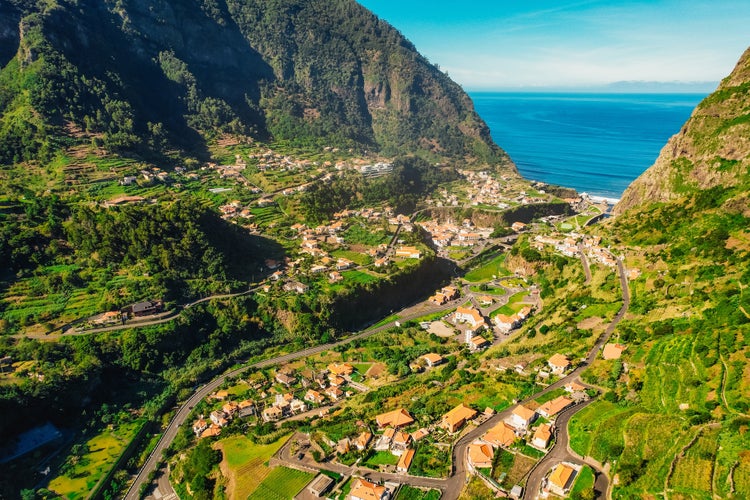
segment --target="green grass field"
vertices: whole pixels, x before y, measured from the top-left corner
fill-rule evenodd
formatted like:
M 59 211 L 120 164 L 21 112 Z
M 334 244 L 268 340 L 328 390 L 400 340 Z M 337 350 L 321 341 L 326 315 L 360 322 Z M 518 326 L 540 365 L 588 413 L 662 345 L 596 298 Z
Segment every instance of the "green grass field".
M 520 302 L 527 296 L 529 292 L 523 291 L 515 294 L 511 296 L 506 304 L 496 309 L 489 314 L 491 318 L 499 314 L 512 315 L 522 309 L 525 305 Z
M 475 282 L 489 281 L 495 276 L 497 277 L 510 275 L 510 272 L 503 266 L 505 259 L 505 254 L 501 254 L 483 265 L 468 272 L 464 277 L 467 281 L 477 283 Z
M 365 272 L 354 270 L 349 271 L 344 271 L 341 273 L 345 280 L 357 283 L 365 284 L 370 283 L 377 282 L 378 278 L 372 275 Z
M 399 490 L 394 500 L 439 500 L 441 496 L 440 490 L 424 490 L 407 485 L 403 485 Z
M 576 477 L 575 482 L 570 494 L 571 498 L 583 498 L 582 496 L 584 492 L 593 491 L 595 479 L 592 469 L 588 466 L 583 465 L 583 467 Z
M 388 243 L 392 235 L 385 231 L 372 230 L 355 223 L 343 233 L 344 240 L 350 244 L 361 244 L 373 247 L 383 244 Z
M 331 253 L 332 257 L 337 258 L 344 258 L 349 260 L 353 262 L 358 265 L 367 265 L 372 263 L 372 259 L 369 255 L 361 253 L 348 250 L 336 250 Z
M 304 488 L 306 484 L 314 478 L 313 474 L 284 467 L 278 467 L 273 469 L 259 485 L 255 491 L 247 497 L 250 500 L 291 500 L 298 492 Z
M 395 465 L 399 462 L 399 457 L 394 455 L 387 451 L 379 451 L 369 457 L 365 463 L 365 465 L 376 470 L 378 469 L 380 465 Z

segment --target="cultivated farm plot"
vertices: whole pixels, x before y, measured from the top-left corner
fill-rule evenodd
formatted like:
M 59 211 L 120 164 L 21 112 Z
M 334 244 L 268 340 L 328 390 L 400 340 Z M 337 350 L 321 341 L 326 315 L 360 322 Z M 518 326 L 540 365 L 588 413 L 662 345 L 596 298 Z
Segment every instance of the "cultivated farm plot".
M 693 353 L 695 340 L 694 336 L 676 336 L 654 343 L 646 359 L 647 375 L 641 395 L 643 401 L 655 411 L 666 410 L 674 412 L 679 411 L 679 404 L 687 404 L 693 409 L 701 407 L 706 400 L 708 392 L 713 389 L 712 384 L 704 382 L 707 377 L 701 361 Z
M 681 433 L 682 421 L 670 415 L 639 413 L 630 418 L 622 431 L 625 437 L 625 447 L 620 460 L 621 463 L 636 464 L 645 464 L 643 472 L 640 477 L 632 487 L 632 491 L 638 491 L 659 492 L 663 490 L 665 480 L 672 460 L 694 435 L 685 436 L 681 439 L 674 438 Z
M 242 436 L 233 436 L 218 442 L 218 446 L 222 451 L 230 472 L 234 475 L 234 491 L 228 491 L 228 497 L 233 498 L 246 498 L 254 492 L 271 471 L 266 464 L 270 458 L 286 441 L 286 436 L 268 445 L 253 444 L 248 438 Z
M 403 485 L 399 490 L 394 500 L 439 500 L 441 496 L 440 490 L 424 490 L 407 485 Z
M 372 258 L 366 254 L 348 250 L 336 250 L 331 253 L 331 255 L 336 258 L 344 258 L 349 260 L 353 262 L 358 265 L 367 265 L 372 263 Z
M 504 450 L 501 459 L 501 470 L 493 471 L 493 476 L 497 479 L 502 473 L 506 474 L 502 482 L 502 486 L 509 489 L 521 481 L 536 463 L 536 460 L 518 453 L 511 453 Z
M 636 409 L 627 409 L 612 403 L 604 401 L 597 401 L 575 414 L 569 422 L 570 445 L 573 450 L 582 455 L 590 455 L 597 459 L 602 459 L 603 457 L 594 453 L 593 447 L 597 448 L 597 451 L 602 451 L 603 443 L 599 443 L 598 438 L 599 434 L 603 434 L 607 439 L 608 444 L 615 438 L 622 447 L 622 434 L 620 429 L 628 417 L 635 413 Z M 617 433 L 612 436 L 612 432 Z
M 307 483 L 313 479 L 314 475 L 309 473 L 296 470 L 284 467 L 277 467 L 271 471 L 252 494 L 248 496 L 248 500 L 291 500 Z
M 692 446 L 688 449 L 683 457 L 678 459 L 668 485 L 670 489 L 687 494 L 693 498 L 712 498 L 712 475 L 715 455 L 717 450 L 717 440 L 719 433 L 719 429 L 705 430 Z
M 255 217 L 254 221 L 263 226 L 279 220 L 284 216 L 277 205 L 267 207 L 254 207 L 250 209 L 251 213 Z

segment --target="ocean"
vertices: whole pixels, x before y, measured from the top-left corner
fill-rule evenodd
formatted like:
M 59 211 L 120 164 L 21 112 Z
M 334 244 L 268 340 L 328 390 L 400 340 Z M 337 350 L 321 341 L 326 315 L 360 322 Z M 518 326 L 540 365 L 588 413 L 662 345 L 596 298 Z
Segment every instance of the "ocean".
M 483 93 L 471 93 L 476 110 L 489 126 L 494 141 L 508 152 L 523 176 L 528 179 L 568 187 L 597 196 L 618 199 L 629 184 L 652 164 L 669 138 L 678 132 L 697 104 L 704 98 L 704 94 L 588 94 L 520 93 Z

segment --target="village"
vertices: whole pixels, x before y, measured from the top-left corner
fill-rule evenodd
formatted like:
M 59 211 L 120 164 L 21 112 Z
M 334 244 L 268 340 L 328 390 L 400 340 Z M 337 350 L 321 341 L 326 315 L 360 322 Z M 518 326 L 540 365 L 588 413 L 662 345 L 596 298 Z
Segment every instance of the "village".
M 234 162 L 173 170 L 146 169 L 119 180 L 120 193 L 101 202 L 110 209 L 130 204 L 155 203 L 160 189 L 203 189 L 226 221 L 282 242 L 286 254 L 266 256 L 260 278 L 245 293 L 302 295 L 330 291 L 388 278 L 434 258 L 446 259 L 471 270 L 438 289 L 425 291 L 426 299 L 413 307 L 420 312 L 406 318 L 394 317 L 393 326 L 352 352 L 327 352 L 309 360 L 256 370 L 226 383 L 194 407 L 187 427 L 195 440 L 221 441 L 242 434 L 264 442 L 291 434 L 272 458 L 277 466 L 314 475 L 296 498 L 398 499 L 404 487 L 443 494 L 455 467 L 466 470 L 498 495 L 522 499 L 525 482 L 555 442 L 557 416 L 597 395 L 597 390 L 577 379 L 538 399 L 522 401 L 534 388 L 551 387 L 581 365 L 581 360 L 562 352 L 549 357 L 533 352 L 510 361 L 483 353 L 501 347 L 545 306 L 538 287 L 523 269 L 505 265 L 508 249 L 521 236 L 537 251 L 551 250 L 565 258 L 584 259 L 613 270 L 618 260 L 599 240 L 577 232 L 588 219 L 600 216 L 605 208 L 584 196 L 560 199 L 548 193 L 541 184 L 520 188 L 512 177 L 460 169 L 461 181 L 439 189 L 414 214 L 399 213 L 387 205 L 342 210 L 322 224 L 309 224 L 287 213 L 312 182 L 327 181 L 350 170 L 373 179 L 393 171 L 390 162 L 293 160 L 270 150 L 234 155 Z M 86 319 L 70 331 L 81 333 L 169 320 L 180 313 L 156 297 Z M 487 218 L 466 216 L 466 209 L 495 216 L 504 210 L 554 201 L 567 205 L 574 216 L 554 215 L 514 221 L 501 233 Z M 545 474 L 539 494 L 566 497 L 580 476 L 593 473 L 579 462 L 561 462 Z M 387 388 L 423 384 L 428 389 L 417 395 L 390 393 Z M 607 360 L 626 346 L 612 344 L 603 349 Z M 465 438 L 481 426 L 486 431 L 464 443 Z M 425 398 L 440 401 L 423 410 Z M 386 346 L 402 344 L 396 353 Z
M 424 470 L 421 465 L 412 471 L 413 461 L 424 462 L 424 455 L 440 450 L 449 450 L 462 438 L 481 425 L 493 421 L 489 429 L 469 442 L 464 459 L 467 471 L 479 478 L 490 488 L 509 498 L 522 498 L 521 480 L 530 473 L 553 445 L 557 433 L 556 420 L 567 408 L 586 403 L 596 390 L 576 379 L 537 399 L 513 405 L 500 414 L 493 408 L 460 403 L 433 420 L 412 414 L 407 408 L 399 407 L 342 425 L 335 417 L 346 400 L 379 388 L 384 375 L 376 363 L 351 362 L 307 363 L 297 368 L 286 365 L 252 374 L 225 389 L 214 392 L 208 398 L 206 410 L 212 409 L 209 415 L 200 415 L 191 426 L 198 439 L 215 438 L 234 420 L 240 420 L 251 426 L 273 423 L 277 427 L 285 421 L 304 419 L 313 430 L 309 432 L 295 432 L 275 457 L 280 465 L 315 472 L 315 477 L 296 498 L 324 498 L 371 499 L 391 499 L 402 485 L 424 485 L 424 478 L 444 478 L 451 464 L 443 464 L 442 474 Z M 582 470 L 581 464 L 562 462 L 548 472 L 542 484 L 541 496 L 567 497 Z M 574 361 L 561 354 L 556 354 L 531 366 L 510 368 L 518 373 L 525 373 L 549 384 L 566 376 L 575 368 Z M 416 358 L 409 366 L 413 374 L 422 374 L 445 367 L 457 353 L 443 354 L 429 352 Z M 601 352 L 603 359 L 618 359 L 627 346 L 610 343 Z M 470 356 L 482 347 L 466 349 Z M 338 480 L 331 476 L 330 471 L 334 471 Z

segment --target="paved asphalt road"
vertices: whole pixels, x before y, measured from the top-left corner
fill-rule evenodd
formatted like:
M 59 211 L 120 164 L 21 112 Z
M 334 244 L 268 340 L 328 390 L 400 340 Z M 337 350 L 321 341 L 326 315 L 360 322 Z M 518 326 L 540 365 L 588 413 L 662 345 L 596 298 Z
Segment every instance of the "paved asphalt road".
M 250 367 L 244 366 L 217 378 L 198 389 L 178 410 L 124 498 L 128 500 L 138 500 L 140 487 L 146 482 L 149 474 L 157 469 L 157 465 L 163 452 L 172 442 L 180 425 L 184 423 L 193 407 L 204 398 L 223 384 L 226 378 L 238 375 Z M 484 423 L 463 436 L 455 443 L 452 456 L 453 466 L 450 477 L 446 480 L 436 480 L 442 486 L 444 500 L 452 500 L 458 498 L 468 478 L 465 460 L 468 445 L 494 425 L 510 415 L 511 409 L 497 414 Z M 617 259 L 623 297 L 623 305 L 604 333 L 600 337 L 590 352 L 585 362 L 570 374 L 520 403 L 531 401 L 576 379 L 594 360 L 628 310 L 630 297 L 625 269 L 620 259 Z M 251 366 L 261 368 L 302 358 L 369 336 L 393 326 L 391 322 L 379 327 L 365 330 L 358 334 L 336 343 L 322 345 L 259 362 Z M 456 300 L 441 307 L 427 307 L 412 314 L 401 317 L 400 321 L 404 321 L 454 307 Z M 567 420 L 566 425 L 558 430 L 567 443 Z M 583 406 L 577 405 L 571 415 Z M 370 472 L 369 477 L 376 478 L 375 473 Z M 526 491 L 525 498 L 533 498 Z M 403 479 L 404 475 L 392 475 L 396 477 Z
M 524 494 L 524 499 L 529 500 L 537 498 L 542 480 L 552 467 L 560 462 L 567 461 L 574 463 L 583 463 L 584 459 L 570 449 L 569 443 L 568 424 L 571 417 L 590 403 L 589 402 L 571 407 L 560 414 L 556 420 L 556 430 L 555 443 L 552 449 L 540 462 L 529 476 Z M 573 380 L 573 377 L 577 378 L 584 369 L 595 360 L 599 351 L 610 338 L 618 323 L 622 320 L 630 305 L 630 297 L 626 273 L 621 260 L 617 258 L 617 262 L 623 297 L 623 304 L 615 317 L 598 341 L 588 356 L 585 364 L 581 366 L 569 375 L 565 380 Z M 598 498 L 609 498 L 609 477 L 593 463 L 585 462 L 594 469 L 596 474 L 595 489 Z
M 157 470 L 157 466 L 163 452 L 173 441 L 178 431 L 179 426 L 183 424 L 194 406 L 221 386 L 227 378 L 238 375 L 251 367 L 262 368 L 310 356 L 350 342 L 354 340 L 364 338 L 385 330 L 394 326 L 394 321 L 378 327 L 367 329 L 356 335 L 335 343 L 321 345 L 262 361 L 230 371 L 202 386 L 181 406 L 168 425 L 157 445 L 138 474 L 124 498 L 128 500 L 136 500 L 140 498 L 139 492 L 142 484 L 146 483 L 151 472 Z M 417 309 L 411 313 L 405 312 L 398 320 L 406 321 L 441 311 L 446 311 L 456 306 L 462 299 L 458 299 L 439 307 L 429 306 L 420 307 L 421 303 L 403 310 Z

